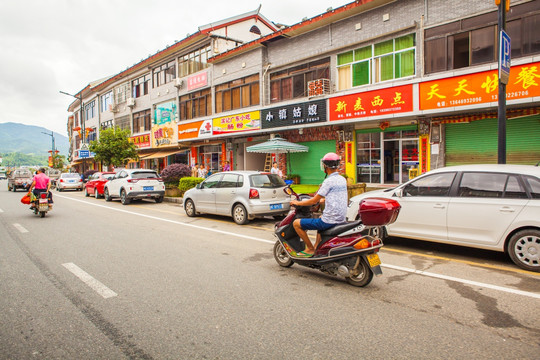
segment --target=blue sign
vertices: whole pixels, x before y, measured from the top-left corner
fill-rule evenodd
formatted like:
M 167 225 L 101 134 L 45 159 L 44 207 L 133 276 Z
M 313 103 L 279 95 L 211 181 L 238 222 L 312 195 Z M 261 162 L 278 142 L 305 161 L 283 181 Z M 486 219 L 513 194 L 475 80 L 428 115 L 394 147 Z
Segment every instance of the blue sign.
M 507 84 L 510 72 L 511 62 L 511 39 L 509 35 L 503 30 L 500 31 L 499 48 L 499 79 L 503 84 Z
M 90 154 L 89 150 L 79 150 L 79 157 L 82 158 L 87 158 L 91 155 Z

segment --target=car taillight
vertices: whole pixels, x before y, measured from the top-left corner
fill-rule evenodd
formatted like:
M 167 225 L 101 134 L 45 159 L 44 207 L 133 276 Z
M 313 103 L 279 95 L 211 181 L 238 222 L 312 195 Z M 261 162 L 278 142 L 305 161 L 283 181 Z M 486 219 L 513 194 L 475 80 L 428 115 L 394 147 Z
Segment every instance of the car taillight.
M 64 182 L 64 180 L 62 179 L 60 179 L 60 182 Z
M 259 198 L 259 193 L 257 189 L 250 189 L 249 194 L 249 198 L 251 199 L 255 199 Z
M 128 179 L 127 182 L 130 183 L 134 183 L 138 182 L 138 179 Z

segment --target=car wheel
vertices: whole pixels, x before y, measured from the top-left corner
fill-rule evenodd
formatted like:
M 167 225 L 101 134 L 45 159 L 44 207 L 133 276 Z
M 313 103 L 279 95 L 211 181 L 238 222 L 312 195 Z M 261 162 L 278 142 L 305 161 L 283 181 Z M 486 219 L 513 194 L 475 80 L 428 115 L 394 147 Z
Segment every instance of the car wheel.
M 185 212 L 188 217 L 194 217 L 197 215 L 195 206 L 192 200 L 191 199 L 187 199 L 189 200 L 186 200 L 184 207 Z
M 276 241 L 276 242 L 273 249 L 273 254 L 276 261 L 280 266 L 284 267 L 288 267 L 293 266 L 294 262 L 290 256 L 288 254 L 286 250 L 283 246 L 280 241 Z
M 127 197 L 126 191 L 123 189 L 122 188 L 120 195 L 121 202 L 123 205 L 127 205 L 130 204 L 131 200 Z
M 160 197 L 155 198 L 155 202 L 158 203 L 162 203 L 164 199 L 164 197 L 162 196 L 158 196 Z
M 351 273 L 351 276 L 346 278 L 347 282 L 352 285 L 359 287 L 363 287 L 369 284 L 373 277 L 373 273 L 367 262 L 363 257 L 359 256 L 359 261 L 358 268 L 355 275 Z
M 88 197 L 89 195 L 87 188 L 86 189 L 85 187 L 84 192 L 85 197 Z
M 108 188 L 105 188 L 104 191 L 104 195 L 105 201 L 110 202 L 112 199 L 109 193 Z
M 528 229 L 530 230 L 523 230 L 516 233 L 509 240 L 507 250 L 509 255 L 513 262 L 520 268 L 531 271 L 540 272 L 540 230 Z
M 94 189 L 94 195 L 95 199 L 99 199 L 100 195 L 99 197 L 99 193 L 97 189 L 98 188 Z
M 233 219 L 237 224 L 242 225 L 247 224 L 249 221 L 248 214 L 245 208 L 242 204 L 236 204 L 233 209 L 232 213 Z

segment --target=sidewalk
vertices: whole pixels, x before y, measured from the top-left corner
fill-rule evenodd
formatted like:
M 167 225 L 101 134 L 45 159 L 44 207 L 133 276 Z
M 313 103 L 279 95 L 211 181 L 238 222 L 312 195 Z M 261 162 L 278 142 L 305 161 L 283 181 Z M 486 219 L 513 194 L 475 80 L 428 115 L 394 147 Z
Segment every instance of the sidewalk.
M 182 205 L 183 199 L 182 197 L 164 197 L 164 202 L 175 203 Z

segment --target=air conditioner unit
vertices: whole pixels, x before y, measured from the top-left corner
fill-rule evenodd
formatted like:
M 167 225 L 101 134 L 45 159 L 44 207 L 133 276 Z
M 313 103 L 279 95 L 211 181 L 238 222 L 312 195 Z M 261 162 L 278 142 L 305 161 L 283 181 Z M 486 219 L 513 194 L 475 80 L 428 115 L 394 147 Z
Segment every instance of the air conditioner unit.
M 130 97 L 131 98 L 127 98 L 127 106 L 131 107 L 135 106 L 135 99 Z
M 311 97 L 325 95 L 330 94 L 330 80 L 328 79 L 315 79 L 317 80 L 308 81 L 307 86 L 308 97 Z
M 183 80 L 179 78 L 175 78 L 174 82 L 174 86 L 179 89 L 183 88 L 184 84 L 184 81 Z

